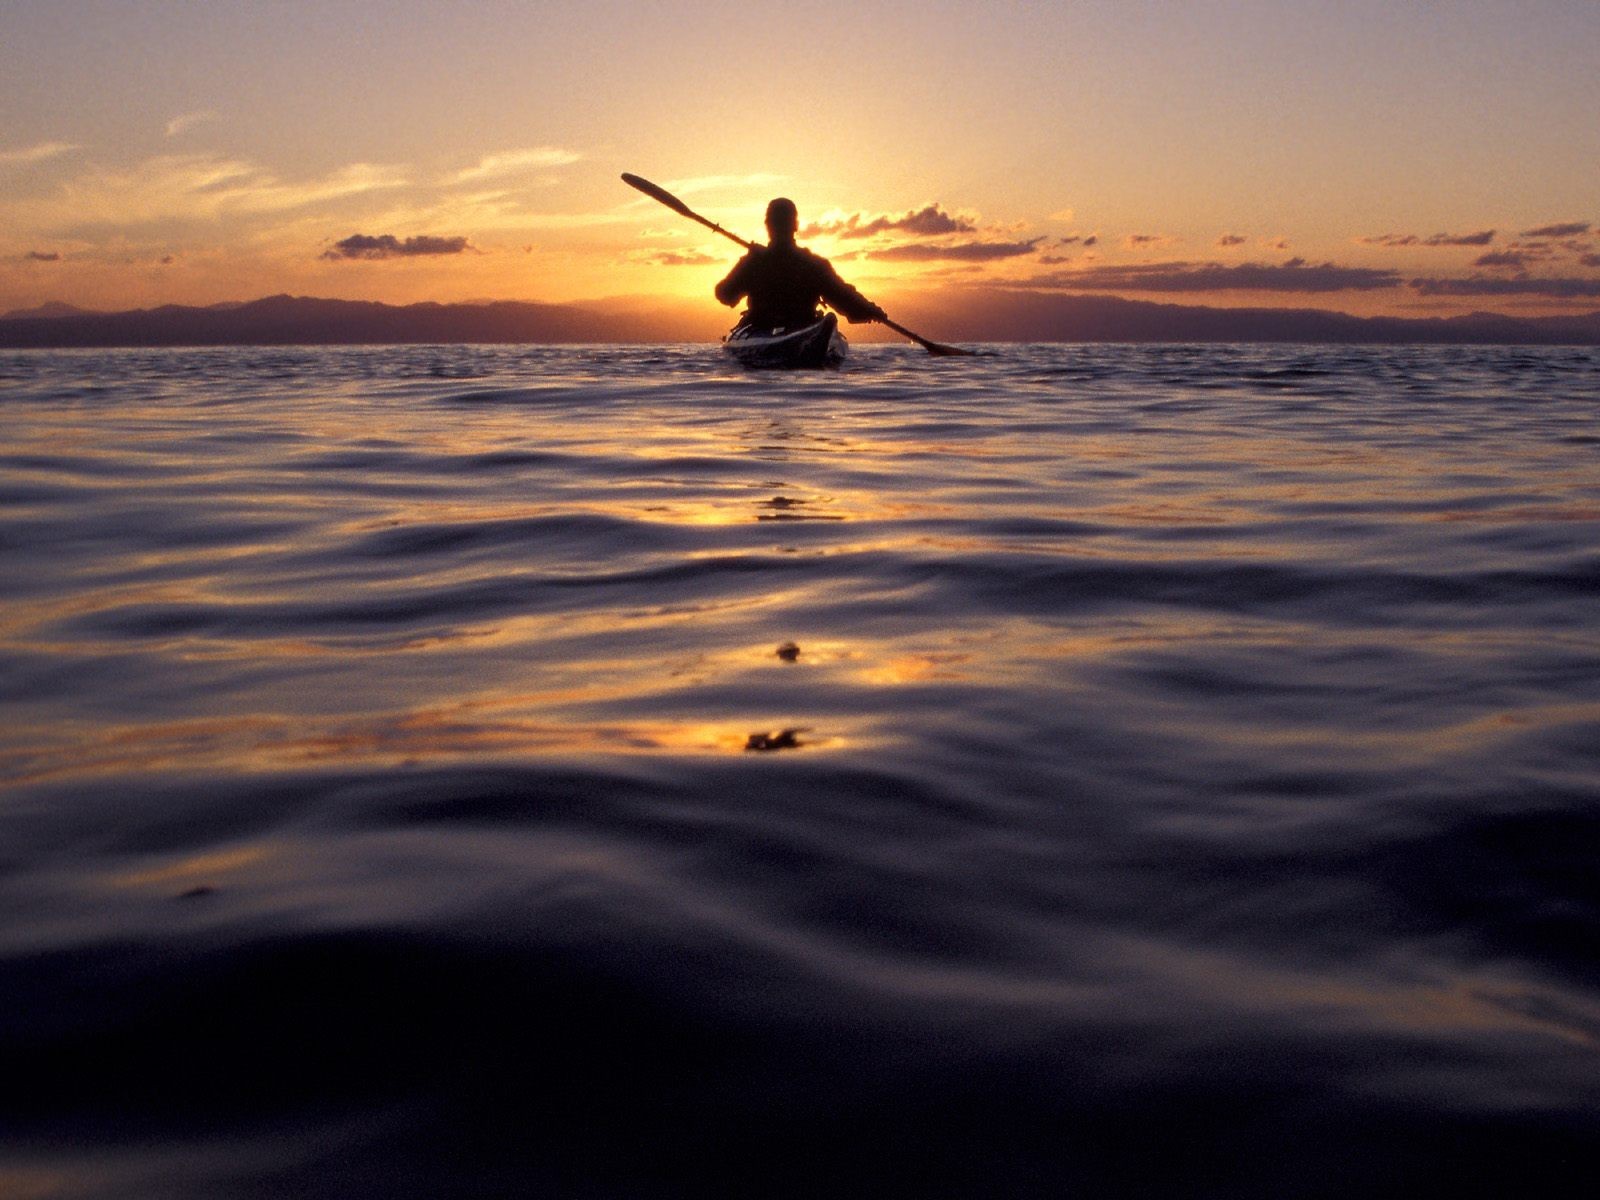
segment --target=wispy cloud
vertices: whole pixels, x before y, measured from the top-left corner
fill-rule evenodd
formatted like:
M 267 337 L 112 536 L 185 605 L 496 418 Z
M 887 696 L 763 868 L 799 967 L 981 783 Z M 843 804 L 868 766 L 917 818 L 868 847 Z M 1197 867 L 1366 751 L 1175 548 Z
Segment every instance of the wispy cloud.
M 1435 247 L 1462 246 L 1482 246 L 1490 244 L 1496 235 L 1496 230 L 1490 229 L 1463 234 L 1437 233 L 1426 238 L 1412 233 L 1389 233 L 1381 235 L 1358 237 L 1356 241 L 1362 244 L 1375 245 L 1394 248 L 1414 246 Z
M 1558 299 L 1579 299 L 1600 298 L 1600 278 L 1548 277 L 1530 277 L 1508 278 L 1473 276 L 1464 278 L 1417 278 L 1409 281 L 1411 287 L 1424 296 L 1537 296 Z
M 1177 239 L 1165 234 L 1131 233 L 1124 238 L 1125 247 L 1131 249 L 1146 249 L 1160 247 L 1174 243 Z
M 466 236 L 445 237 L 426 235 L 411 236 L 401 240 L 390 234 L 372 235 L 355 234 L 341 240 L 319 256 L 324 259 L 339 260 L 347 259 L 368 260 L 459 254 L 471 249 Z
M 1320 293 L 1353 290 L 1379 290 L 1398 286 L 1402 280 L 1396 271 L 1339 266 L 1331 262 L 1312 264 L 1297 258 L 1282 264 L 1238 264 L 1177 262 L 1125 265 L 1107 265 L 1076 272 L 1059 273 L 1032 285 L 1071 290 L 1099 290 L 1177 293 L 1224 291 L 1258 291 Z
M 11 150 L 0 150 L 0 165 L 17 165 L 34 163 L 70 153 L 80 148 L 78 144 L 58 141 L 50 141 Z
M 876 260 L 895 261 L 991 261 L 1028 255 L 1033 253 L 1043 238 L 1036 238 L 1025 241 L 1014 242 L 972 241 L 944 244 L 910 243 L 865 252 L 865 257 Z
M 1590 222 L 1568 222 L 1547 225 L 1528 230 L 1522 231 L 1521 236 L 1528 237 L 1551 237 L 1555 238 L 1579 236 L 1588 233 L 1592 227 Z
M 1520 270 L 1526 267 L 1529 258 L 1527 254 L 1514 250 L 1488 252 L 1473 259 L 1473 265 L 1479 267 L 1511 268 Z
M 178 136 L 197 125 L 218 119 L 218 114 L 212 110 L 198 110 L 173 117 L 165 125 L 164 133 L 166 138 L 173 138 Z
M 223 216 L 277 213 L 408 184 L 410 179 L 401 168 L 365 163 L 350 164 L 320 177 L 287 181 L 254 162 L 203 155 L 168 155 L 148 159 L 129 170 L 91 169 L 63 183 L 56 199 L 34 203 L 31 217 L 76 225 L 122 226 L 164 219 L 215 219 Z
M 713 256 L 697 251 L 663 251 L 650 255 L 642 256 L 637 260 L 652 265 L 675 267 L 711 265 L 722 261 Z
M 917 237 L 929 237 L 974 232 L 977 226 L 969 219 L 947 213 L 936 203 L 931 203 L 920 209 L 908 211 L 898 216 L 884 214 L 868 218 L 864 213 L 853 213 L 844 218 L 816 223 L 807 227 L 802 236 L 830 234 L 846 239 L 865 238 L 886 233 L 892 233 Z
M 680 195 L 735 188 L 767 187 L 786 182 L 789 177 L 785 175 L 756 173 L 745 175 L 712 175 L 669 180 L 665 186 L 671 191 Z M 637 203 L 651 204 L 655 202 L 641 198 Z
M 22 256 L 25 261 L 48 262 L 56 262 L 61 260 L 61 253 L 52 251 L 48 252 L 31 250 Z
M 1215 243 L 1218 248 L 1230 248 L 1239 246 L 1247 242 L 1248 239 L 1245 236 L 1233 234 L 1222 234 Z
M 502 151 L 482 157 L 476 165 L 456 172 L 450 179 L 456 183 L 467 183 L 529 170 L 548 169 L 570 165 L 581 160 L 583 156 L 577 152 L 561 148 L 549 146 Z

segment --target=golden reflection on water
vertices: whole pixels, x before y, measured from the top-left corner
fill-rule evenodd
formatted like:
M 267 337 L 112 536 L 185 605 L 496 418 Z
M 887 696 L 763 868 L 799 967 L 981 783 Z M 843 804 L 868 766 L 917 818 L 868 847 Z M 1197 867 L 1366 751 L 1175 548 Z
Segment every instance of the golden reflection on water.
M 8 1200 L 51 1200 L 55 1197 L 76 1194 L 75 1189 L 83 1182 L 85 1173 L 80 1166 L 47 1167 L 11 1166 L 0 1164 L 0 1196 Z
M 1320 1025 L 1363 1025 L 1422 1035 L 1473 1033 L 1537 1034 L 1591 1049 L 1600 1045 L 1600 1007 L 1575 1001 L 1571 992 L 1558 993 L 1512 975 L 1501 976 L 1489 971 L 1464 971 L 1452 964 L 1440 963 L 1435 974 L 1422 966 L 1412 980 L 1272 966 L 1261 961 L 1187 946 L 1130 939 L 1122 949 L 1129 961 L 1152 971 L 1191 994 L 1219 998 L 1254 1011 L 1316 1013 Z
M 841 750 L 882 740 L 864 725 L 859 732 L 835 717 L 822 726 L 758 711 L 745 720 L 699 721 L 656 720 L 608 723 L 542 721 L 533 719 L 471 719 L 471 704 L 450 708 L 327 720 L 251 717 L 220 721 L 180 721 L 84 730 L 77 740 L 40 744 L 0 754 L 0 771 L 9 783 L 17 785 L 135 773 L 238 771 L 267 773 L 335 765 L 410 766 L 542 756 L 586 758 L 656 753 L 721 755 L 745 752 L 752 734 L 803 731 L 801 744 L 806 751 Z
M 127 888 L 166 887 L 176 884 L 208 881 L 262 862 L 278 852 L 274 848 L 258 844 L 192 855 L 164 865 L 113 876 L 109 881 L 116 886 Z
M 1038 689 L 1047 678 L 1056 694 L 1069 695 L 1081 673 L 1112 669 L 1128 655 L 1204 645 L 1253 653 L 1294 646 L 1298 631 L 1235 617 L 1166 613 L 1095 618 L 1071 628 L 1027 618 L 987 618 L 947 628 L 929 642 L 910 635 L 877 639 L 809 638 L 803 622 L 811 590 L 801 587 L 728 602 L 747 621 L 766 609 L 787 614 L 781 627 L 799 643 L 794 662 L 779 661 L 777 637 L 718 645 L 704 635 L 713 615 L 697 605 L 640 611 L 534 614 L 410 639 L 240 641 L 175 638 L 159 650 L 170 658 L 205 663 L 374 659 L 387 665 L 413 660 L 422 681 L 410 697 L 352 688 L 347 699 L 314 697 L 302 712 L 293 691 L 255 697 L 255 712 L 157 721 L 13 723 L 0 743 L 0 774 L 14 783 L 148 771 L 286 770 L 342 764 L 425 764 L 494 757 L 744 753 L 751 735 L 802 727 L 804 753 L 893 744 L 919 732 L 899 725 L 896 689 L 934 686 Z M 1600 705 L 1569 703 L 1467 715 L 1408 727 L 1345 725 L 1332 737 L 1311 718 L 1241 725 L 1225 704 L 1213 713 L 1158 688 L 1144 695 L 1138 723 L 1236 753 L 1339 766 L 1413 767 L 1546 726 L 1578 725 L 1600 719 Z M 459 687 L 466 667 L 428 665 L 435 655 L 488 653 L 501 662 L 496 675 L 476 680 L 477 692 L 441 699 L 440 689 Z M 646 653 L 607 652 L 620 620 L 646 621 Z M 722 696 L 749 695 L 745 713 L 695 714 L 700 687 Z M 1442 633 L 1418 638 L 1434 655 L 1482 649 L 1479 637 Z M 842 710 L 818 694 L 841 694 L 858 696 Z M 645 710 L 638 718 L 618 714 L 634 704 Z M 1359 631 L 1347 635 L 1352 649 L 1363 645 Z

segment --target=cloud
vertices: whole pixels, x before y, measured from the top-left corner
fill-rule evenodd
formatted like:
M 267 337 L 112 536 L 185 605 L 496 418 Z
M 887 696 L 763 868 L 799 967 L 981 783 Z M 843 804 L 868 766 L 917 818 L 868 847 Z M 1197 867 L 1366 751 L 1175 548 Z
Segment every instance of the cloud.
M 732 175 L 716 175 L 682 178 L 670 180 L 664 185 L 671 192 L 681 195 L 732 188 L 768 187 L 787 181 L 789 177 L 784 175 L 761 173 L 740 176 Z M 631 202 L 635 205 L 654 205 L 655 201 L 641 197 Z
M 723 261 L 711 255 L 695 251 L 682 252 L 676 251 L 665 251 L 646 257 L 641 261 L 651 264 L 672 267 L 679 266 L 705 266 Z
M 41 228 L 120 228 L 161 220 L 213 220 L 229 216 L 277 213 L 408 185 L 409 180 L 401 169 L 357 162 L 317 178 L 286 182 L 255 162 L 207 155 L 165 155 L 145 160 L 129 170 L 89 169 L 64 182 L 54 197 L 30 202 L 15 214 Z
M 1552 237 L 1557 238 L 1578 236 L 1588 233 L 1591 228 L 1590 222 L 1570 222 L 1547 225 L 1528 230 L 1522 231 L 1521 236 L 1528 237 Z
M 1472 265 L 1480 267 L 1503 267 L 1521 270 L 1527 265 L 1529 255 L 1515 250 L 1502 251 L 1485 253 L 1474 260 Z
M 1600 253 L 1585 253 L 1579 260 L 1581 265 L 1596 268 L 1600 268 Z
M 876 260 L 905 261 L 990 261 L 1026 255 L 1033 252 L 1043 238 L 1035 238 L 1021 242 L 996 242 L 972 241 L 940 245 L 912 243 L 868 251 L 865 257 Z
M 1072 261 L 1072 256 L 1068 255 L 1058 255 L 1046 254 L 1040 256 L 1037 261 L 1043 265 L 1061 265 Z
M 1061 273 L 1049 278 L 1043 286 L 1065 289 L 1159 292 L 1262 291 L 1316 293 L 1355 290 L 1368 291 L 1396 287 L 1402 282 L 1397 271 L 1347 267 L 1328 262 L 1313 265 L 1298 257 L 1279 265 L 1176 262 L 1096 267 L 1082 272 Z
M 935 203 L 930 203 L 921 209 L 908 211 L 900 217 L 881 215 L 864 221 L 864 214 L 854 213 L 843 219 L 817 223 L 807 227 L 804 235 L 832 234 L 845 239 L 864 238 L 890 232 L 905 234 L 916 237 L 934 237 L 951 234 L 976 232 L 976 227 L 970 220 L 947 213 Z
M 1419 278 L 1408 281 L 1411 287 L 1424 296 L 1540 296 L 1561 299 L 1600 298 L 1600 278 L 1542 277 L 1501 278 L 1474 276 L 1465 278 Z
M 1083 239 L 1082 244 L 1085 248 L 1095 246 L 1099 240 L 1098 235 L 1091 235 Z
M 983 267 L 977 263 L 954 265 L 931 269 L 925 273 L 925 277 L 940 278 L 956 278 L 983 272 Z
M 53 141 L 41 143 L 28 147 L 0 151 L 0 165 L 27 164 L 41 161 L 72 152 L 80 148 L 77 144 Z
M 1288 251 L 1290 248 L 1290 243 L 1287 237 L 1278 236 L 1280 237 L 1266 238 L 1262 239 L 1262 245 L 1269 249 L 1279 251 Z
M 1248 239 L 1242 235 L 1228 234 L 1224 234 L 1219 237 L 1215 244 L 1220 248 L 1226 248 L 1235 247 L 1244 244 Z
M 201 110 L 179 115 L 171 119 L 166 123 L 164 132 L 166 138 L 172 138 L 178 136 L 194 126 L 205 122 L 217 120 L 219 115 L 213 110 Z
M 32 250 L 22 256 L 25 261 L 50 262 L 56 262 L 61 260 L 61 253 L 52 251 L 48 252 Z
M 1126 236 L 1123 244 L 1130 249 L 1136 249 L 1168 245 L 1176 240 L 1167 235 L 1161 234 L 1155 234 L 1134 233 Z
M 1358 243 L 1391 247 L 1420 246 L 1433 247 L 1460 246 L 1483 246 L 1492 242 L 1496 234 L 1495 230 L 1490 229 L 1464 234 L 1437 233 L 1426 238 L 1413 234 L 1402 234 L 1390 233 L 1381 235 L 1360 237 L 1356 239 Z
M 581 160 L 582 154 L 555 147 L 537 147 L 504 151 L 481 157 L 477 165 L 457 171 L 451 178 L 451 182 L 458 183 L 472 182 L 525 170 L 546 169 L 569 165 Z
M 402 241 L 389 234 L 375 236 L 356 234 L 339 241 L 319 257 L 326 259 L 336 260 L 347 259 L 372 260 L 395 258 L 460 254 L 471 248 L 466 237 L 443 237 L 427 235 L 411 236 Z

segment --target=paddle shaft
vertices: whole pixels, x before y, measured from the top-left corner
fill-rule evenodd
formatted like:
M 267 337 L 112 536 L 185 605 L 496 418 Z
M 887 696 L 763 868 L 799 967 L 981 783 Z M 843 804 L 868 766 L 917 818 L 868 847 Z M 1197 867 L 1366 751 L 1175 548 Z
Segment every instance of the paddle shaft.
M 938 356 L 971 355 L 975 352 L 934 342 L 925 338 L 885 317 L 881 323 L 921 346 L 931 354 Z
M 624 182 L 687 218 L 697 222 L 749 250 L 757 249 L 756 245 L 740 237 L 692 210 L 679 198 L 657 185 L 636 175 L 624 173 L 620 176 Z M 935 356 L 972 356 L 975 352 L 931 341 L 885 317 L 880 322 L 916 343 Z
M 692 210 L 680 199 L 657 185 L 636 175 L 624 172 L 621 176 L 623 181 L 678 213 L 730 239 L 747 250 L 754 250 L 756 245 L 740 237 Z

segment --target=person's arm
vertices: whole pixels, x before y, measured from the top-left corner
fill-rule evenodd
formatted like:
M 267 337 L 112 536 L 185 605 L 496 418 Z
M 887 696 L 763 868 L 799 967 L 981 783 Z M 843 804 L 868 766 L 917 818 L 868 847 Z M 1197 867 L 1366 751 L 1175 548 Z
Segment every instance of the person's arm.
M 747 253 L 721 282 L 716 285 L 714 293 L 719 302 L 730 307 L 735 305 L 748 294 L 748 282 L 749 264 L 753 255 Z
M 859 323 L 885 320 L 887 315 L 882 308 L 866 298 L 855 288 L 841 279 L 831 265 L 824 262 L 822 285 L 819 290 L 824 300 L 851 323 Z

